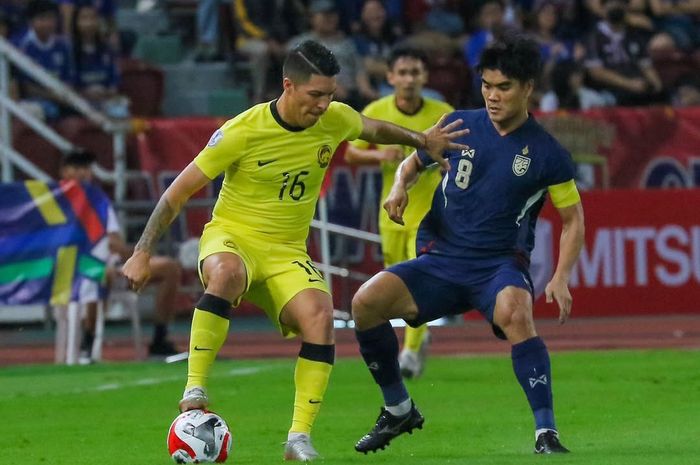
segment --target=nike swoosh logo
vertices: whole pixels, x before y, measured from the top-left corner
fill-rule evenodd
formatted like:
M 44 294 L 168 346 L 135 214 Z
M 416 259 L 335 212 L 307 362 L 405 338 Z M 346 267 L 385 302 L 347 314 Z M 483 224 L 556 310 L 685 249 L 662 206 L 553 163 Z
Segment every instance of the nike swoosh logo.
M 214 349 L 208 348 L 201 348 L 197 346 L 195 346 L 194 349 L 196 351 L 210 351 Z
M 312 283 L 313 282 L 322 282 L 322 279 L 318 279 L 310 278 L 307 280 Z
M 311 404 L 319 404 L 323 401 L 319 400 L 311 399 L 308 402 Z
M 257 163 L 259 167 L 261 167 L 274 162 L 278 160 L 274 159 L 271 159 L 273 160 L 268 160 L 262 161 L 264 160 L 259 160 Z

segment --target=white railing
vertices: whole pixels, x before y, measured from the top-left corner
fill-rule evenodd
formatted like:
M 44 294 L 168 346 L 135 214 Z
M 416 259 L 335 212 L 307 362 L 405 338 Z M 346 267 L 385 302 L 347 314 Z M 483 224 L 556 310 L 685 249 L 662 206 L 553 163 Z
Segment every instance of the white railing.
M 113 140 L 114 171 L 97 170 L 96 174 L 101 180 L 115 183 L 115 200 L 124 201 L 126 194 L 126 134 L 129 128 L 129 121 L 115 120 L 109 118 L 94 108 L 76 92 L 26 56 L 5 39 L 0 36 L 0 165 L 2 182 L 11 182 L 14 178 L 15 167 L 35 179 L 49 180 L 50 176 L 29 161 L 26 157 L 15 150 L 12 143 L 11 116 L 16 117 L 60 150 L 65 152 L 73 149 L 74 145 L 41 120 L 28 112 L 10 98 L 10 79 L 9 70 L 12 65 L 55 94 L 61 95 L 64 102 L 80 114 L 106 132 L 112 134 Z

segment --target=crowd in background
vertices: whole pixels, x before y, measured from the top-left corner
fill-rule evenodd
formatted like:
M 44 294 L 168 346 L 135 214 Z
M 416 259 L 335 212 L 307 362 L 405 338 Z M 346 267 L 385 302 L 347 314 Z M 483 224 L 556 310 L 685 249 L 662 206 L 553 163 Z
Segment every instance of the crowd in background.
M 429 92 L 459 107 L 480 106 L 479 78 L 474 70 L 484 47 L 505 30 L 516 29 L 532 35 L 540 44 L 545 67 L 532 106 L 544 110 L 659 104 L 700 105 L 700 0 L 265 0 L 230 0 L 233 30 L 220 29 L 221 0 L 200 0 L 196 5 L 197 42 L 194 57 L 199 62 L 215 60 L 247 61 L 250 65 L 250 92 L 253 103 L 272 98 L 279 92 L 280 64 L 287 49 L 305 39 L 315 39 L 332 50 L 341 64 L 336 98 L 359 109 L 388 91 L 385 60 L 394 45 L 407 42 L 425 50 L 431 58 Z M 130 53 L 119 37 L 130 37 L 118 29 L 115 19 L 117 2 L 109 0 L 3 0 L 0 4 L 0 34 L 9 38 L 24 52 L 98 106 L 116 116 L 125 115 L 125 105 L 118 95 L 117 55 Z M 20 74 L 16 80 L 16 96 L 34 104 L 46 118 L 58 117 L 61 99 L 47 94 Z M 137 8 L 163 8 L 168 0 L 137 2 Z M 220 34 L 229 34 L 234 50 L 222 50 Z M 668 70 L 662 63 L 674 63 Z

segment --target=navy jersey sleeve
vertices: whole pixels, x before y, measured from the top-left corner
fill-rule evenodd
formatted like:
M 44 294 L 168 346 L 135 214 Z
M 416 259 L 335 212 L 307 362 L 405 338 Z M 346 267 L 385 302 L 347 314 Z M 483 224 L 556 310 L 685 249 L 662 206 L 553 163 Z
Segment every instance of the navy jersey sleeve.
M 424 167 L 429 167 L 436 163 L 425 150 L 421 149 L 417 149 L 417 155 Z M 465 112 L 461 111 L 454 111 L 446 116 L 445 120 L 443 122 L 443 127 L 460 118 L 462 118 L 466 123 Z M 444 152 L 442 156 L 446 158 L 446 154 Z
M 575 178 L 575 166 L 571 154 L 558 143 L 552 139 L 553 143 L 542 174 L 542 181 L 545 186 L 550 186 L 562 183 Z

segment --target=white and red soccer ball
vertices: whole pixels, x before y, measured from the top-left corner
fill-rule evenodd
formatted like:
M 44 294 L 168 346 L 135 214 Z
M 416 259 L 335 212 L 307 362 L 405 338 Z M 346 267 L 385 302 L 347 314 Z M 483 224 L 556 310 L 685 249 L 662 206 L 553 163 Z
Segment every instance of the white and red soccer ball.
M 175 463 L 220 463 L 226 461 L 231 448 L 232 440 L 231 434 L 225 421 L 220 416 L 213 412 L 205 410 L 191 410 L 182 413 L 173 421 L 169 429 L 167 440 L 168 450 Z

